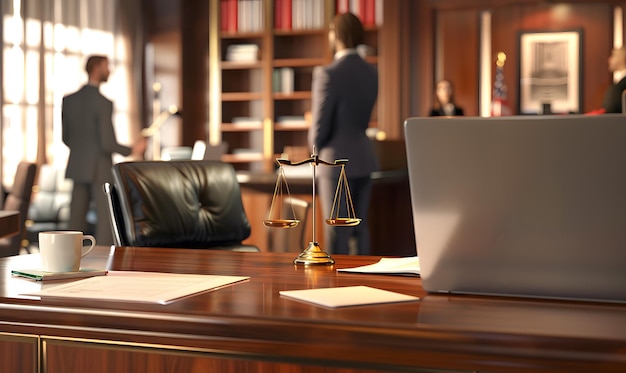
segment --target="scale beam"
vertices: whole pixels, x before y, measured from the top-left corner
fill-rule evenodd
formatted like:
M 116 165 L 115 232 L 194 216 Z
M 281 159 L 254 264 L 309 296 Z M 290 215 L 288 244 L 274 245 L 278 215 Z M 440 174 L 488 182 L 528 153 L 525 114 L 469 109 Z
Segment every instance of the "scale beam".
M 352 200 L 345 171 L 345 166 L 348 162 L 348 159 L 340 159 L 330 162 L 319 159 L 318 154 L 314 154 L 309 158 L 295 162 L 282 158 L 275 159 L 279 166 L 278 176 L 270 208 L 268 219 L 264 220 L 263 223 L 266 227 L 273 228 L 292 228 L 300 224 L 293 213 L 293 219 L 274 219 L 272 214 L 277 196 L 280 196 L 281 204 L 283 199 L 283 189 L 286 189 L 289 198 L 291 198 L 288 185 L 284 171 L 283 166 L 298 166 L 308 164 L 313 165 L 312 192 L 312 205 L 313 237 L 307 248 L 305 248 L 293 262 L 296 264 L 310 265 L 315 264 L 334 264 L 334 259 L 322 249 L 316 239 L 316 169 L 318 165 L 333 167 L 341 167 L 341 171 L 334 199 L 330 218 L 325 220 L 326 224 L 333 226 L 338 226 L 351 227 L 359 224 L 362 220 L 355 216 Z M 344 192 L 348 217 L 338 217 L 340 207 L 342 190 Z

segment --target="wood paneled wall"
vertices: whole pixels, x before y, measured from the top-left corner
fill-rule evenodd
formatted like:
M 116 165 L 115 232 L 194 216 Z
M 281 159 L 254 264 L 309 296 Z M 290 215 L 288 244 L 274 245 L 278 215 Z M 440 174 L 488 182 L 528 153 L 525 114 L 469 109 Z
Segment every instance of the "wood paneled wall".
M 407 56 L 413 65 L 418 65 L 416 58 L 424 58 L 424 54 L 432 56 L 433 62 L 432 69 L 422 68 L 419 75 L 431 75 L 433 79 L 423 78 L 414 73 L 410 79 L 414 82 L 411 92 L 411 115 L 418 116 L 426 115 L 433 99 L 433 85 L 437 78 L 446 77 L 454 82 L 457 102 L 463 107 L 468 115 L 479 115 L 480 37 L 480 16 L 483 11 L 491 12 L 491 50 L 493 55 L 492 82 L 497 52 L 503 51 L 508 55 L 505 67 L 505 79 L 508 89 L 508 99 L 514 112 L 518 114 L 519 66 L 518 40 L 520 31 L 554 31 L 578 29 L 582 30 L 583 40 L 581 59 L 582 77 L 581 85 L 582 99 L 582 113 L 600 108 L 605 89 L 611 84 L 612 77 L 608 70 L 607 59 L 613 45 L 613 7 L 620 6 L 626 10 L 626 1 L 585 1 L 553 2 L 526 0 L 495 1 L 491 0 L 474 1 L 452 0 L 430 1 L 428 7 L 423 6 L 412 11 L 429 13 L 434 21 L 433 25 L 414 25 L 413 33 L 432 34 L 433 46 L 430 50 L 420 39 L 414 39 L 410 48 L 414 51 Z M 429 96 L 423 97 L 424 91 Z
M 492 14 L 492 49 L 494 53 L 501 50 L 507 54 L 507 63 L 505 67 L 505 79 L 509 82 L 510 100 L 518 111 L 518 71 L 519 67 L 518 36 L 519 31 L 553 31 L 577 29 L 582 30 L 582 52 L 581 56 L 582 80 L 581 84 L 583 113 L 601 107 L 603 92 L 611 82 L 611 76 L 608 70 L 607 59 L 613 44 L 613 7 L 605 3 L 598 2 L 586 4 L 551 5 L 545 4 L 495 9 Z
M 478 115 L 478 104 L 480 76 L 479 54 L 480 50 L 479 32 L 480 25 L 479 12 L 474 10 L 450 10 L 436 13 L 435 49 L 436 62 L 434 68 L 434 82 L 444 78 L 450 80 L 454 86 L 455 99 L 458 105 L 464 109 L 465 115 L 472 116 Z M 431 90 L 434 94 L 434 83 Z M 427 111 L 421 115 L 428 115 Z
M 491 11 L 491 47 L 494 63 L 491 67 L 493 73 L 497 52 L 504 51 L 508 56 L 505 68 L 505 79 L 509 92 L 509 100 L 516 113 L 518 109 L 518 33 L 523 30 L 548 30 L 579 29 L 583 30 L 582 67 L 582 111 L 587 112 L 600 107 L 604 91 L 612 81 L 607 66 L 607 59 L 613 44 L 613 8 L 619 6 L 626 10 L 626 1 L 592 1 L 572 0 L 559 3 L 535 0 L 386 0 L 400 3 L 394 9 L 401 10 L 399 24 L 384 32 L 386 40 L 398 40 L 398 33 L 410 33 L 407 43 L 391 43 L 402 49 L 399 60 L 383 68 L 391 70 L 383 73 L 392 78 L 400 75 L 399 81 L 383 83 L 385 90 L 400 94 L 392 100 L 386 100 L 385 105 L 397 105 L 397 128 L 389 130 L 394 138 L 402 136 L 402 122 L 407 116 L 426 116 L 433 101 L 434 83 L 438 77 L 446 77 L 454 82 L 457 100 L 468 115 L 479 115 L 480 49 L 480 14 L 484 11 Z M 195 6 L 205 9 L 192 0 L 144 0 L 147 4 L 148 40 L 164 32 L 179 32 L 184 50 L 203 41 L 196 39 L 188 43 L 183 42 L 182 24 L 186 24 L 186 36 L 207 28 L 202 24 L 191 25 L 187 22 L 202 23 L 203 15 L 196 15 L 190 20 L 181 15 L 181 8 L 187 14 L 193 14 Z M 196 95 L 202 86 L 195 77 L 202 77 L 191 70 L 204 68 L 193 55 L 196 51 L 183 51 L 185 72 L 180 74 L 184 110 L 188 103 L 203 105 Z M 203 118 L 205 107 L 195 112 L 193 123 L 184 118 L 184 131 L 193 135 L 183 138 L 187 143 L 192 138 L 197 138 L 205 131 Z M 386 23 L 392 15 L 386 15 Z
M 183 111 L 182 130 L 181 137 L 183 145 L 192 146 L 196 140 L 203 140 L 208 142 L 208 66 L 207 61 L 209 53 L 209 44 L 208 40 L 209 30 L 209 5 L 206 1 L 181 0 L 182 46 L 182 59 L 181 63 L 182 69 L 182 90 L 181 94 Z

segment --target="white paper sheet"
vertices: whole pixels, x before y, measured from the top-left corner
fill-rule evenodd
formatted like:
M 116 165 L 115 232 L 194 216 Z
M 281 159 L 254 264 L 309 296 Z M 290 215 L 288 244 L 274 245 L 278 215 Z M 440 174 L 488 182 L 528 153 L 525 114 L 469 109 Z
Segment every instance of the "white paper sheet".
M 303 301 L 333 308 L 340 307 L 375 304 L 401 302 L 416 301 L 420 299 L 417 297 L 366 286 L 350 286 L 346 287 L 324 288 L 284 291 L 279 291 L 281 295 Z
M 51 287 L 47 287 L 37 292 L 25 294 L 35 296 L 124 301 L 166 304 L 191 295 L 214 289 L 248 279 L 250 277 L 238 276 L 199 275 L 149 272 L 115 271 L 109 271 L 108 275 L 95 277 Z
M 342 272 L 367 273 L 372 274 L 385 274 L 408 275 L 420 275 L 420 266 L 419 259 L 416 255 L 412 257 L 390 258 L 382 258 L 379 262 L 372 264 L 358 267 L 337 269 L 337 271 Z

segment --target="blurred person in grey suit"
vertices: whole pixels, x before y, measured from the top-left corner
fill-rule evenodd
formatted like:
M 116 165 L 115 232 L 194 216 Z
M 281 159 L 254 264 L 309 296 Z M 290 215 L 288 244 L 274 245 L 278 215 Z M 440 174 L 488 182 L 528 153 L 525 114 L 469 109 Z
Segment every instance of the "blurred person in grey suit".
M 350 237 L 356 237 L 357 253 L 361 255 L 368 255 L 370 251 L 370 241 L 367 218 L 370 201 L 372 184 L 370 174 L 378 169 L 378 162 L 372 142 L 365 134 L 378 93 L 378 74 L 376 68 L 364 60 L 357 54 L 356 47 L 363 41 L 363 26 L 357 17 L 351 13 L 337 14 L 332 20 L 329 29 L 329 42 L 335 53 L 333 62 L 326 66 L 314 68 L 312 80 L 312 125 L 308 135 L 309 145 L 319 156 L 321 160 L 331 162 L 337 159 L 348 159 L 346 174 L 357 218 L 363 219 L 356 227 L 336 227 L 325 225 L 324 232 L 328 251 L 337 254 L 348 254 Z M 329 218 L 334 198 L 340 167 L 319 166 L 317 183 L 324 216 Z M 347 217 L 345 203 L 341 203 L 339 217 Z
M 106 197 L 103 191 L 103 183 L 111 181 L 112 154 L 117 153 L 126 156 L 142 157 L 146 147 L 146 140 L 141 136 L 132 148 L 117 143 L 112 121 L 113 103 L 99 92 L 100 84 L 107 81 L 110 71 L 108 57 L 95 55 L 88 58 L 86 64 L 86 70 L 89 82 L 76 92 L 64 97 L 62 105 L 62 139 L 70 151 L 65 177 L 73 180 L 73 189 L 70 210 L 69 230 L 88 231 L 87 215 L 91 201 L 95 201 L 97 219 L 95 236 L 98 244 L 110 245 L 113 239 L 108 214 Z

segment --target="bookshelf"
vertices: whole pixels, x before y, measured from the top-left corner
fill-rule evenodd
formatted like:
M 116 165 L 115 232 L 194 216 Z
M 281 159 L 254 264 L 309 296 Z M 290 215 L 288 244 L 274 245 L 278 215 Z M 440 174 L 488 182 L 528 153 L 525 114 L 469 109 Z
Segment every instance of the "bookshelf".
M 233 164 L 237 170 L 269 172 L 273 170 L 275 158 L 285 153 L 295 159 L 303 154 L 308 154 L 307 135 L 310 123 L 312 71 L 315 67 L 329 63 L 333 57 L 329 48 L 327 26 L 335 12 L 347 9 L 359 15 L 365 27 L 365 37 L 364 44 L 368 46 L 366 60 L 373 64 L 378 65 L 379 30 L 382 20 L 382 0 L 220 0 L 211 2 L 209 46 L 209 141 L 213 146 L 226 141 L 228 150 L 223 159 Z M 378 111 L 375 106 L 370 127 L 378 127 Z

